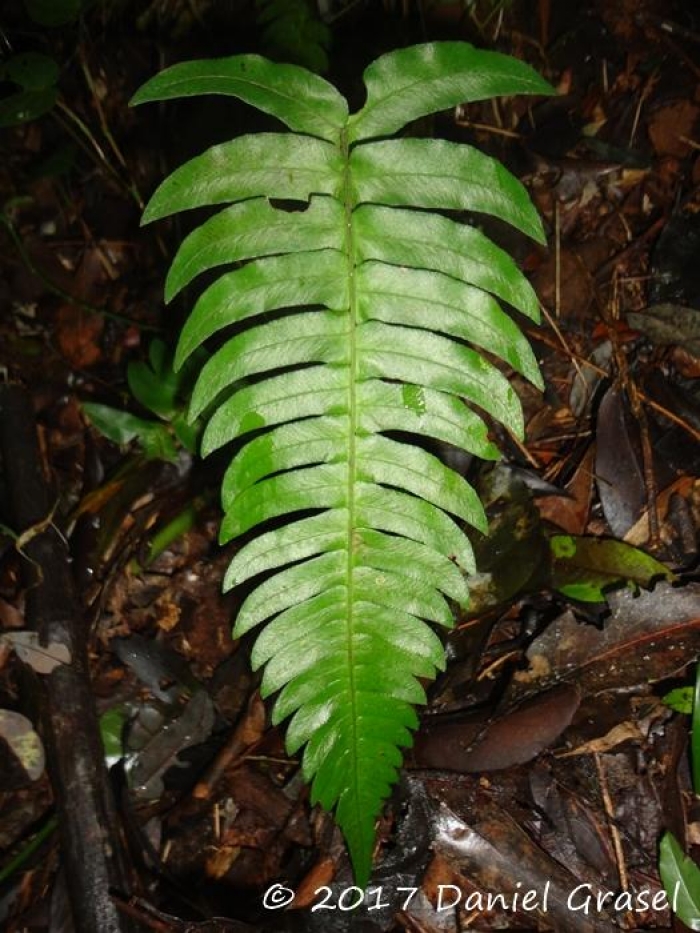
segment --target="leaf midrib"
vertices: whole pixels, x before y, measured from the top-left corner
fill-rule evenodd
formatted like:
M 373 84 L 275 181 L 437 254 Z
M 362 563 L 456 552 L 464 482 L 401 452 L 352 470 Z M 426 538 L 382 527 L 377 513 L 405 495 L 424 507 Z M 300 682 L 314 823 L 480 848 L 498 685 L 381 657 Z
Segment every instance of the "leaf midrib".
M 354 636 L 354 563 L 356 518 L 355 513 L 355 489 L 357 478 L 357 463 L 356 432 L 358 428 L 356 385 L 358 374 L 357 349 L 358 308 L 355 273 L 356 264 L 353 228 L 353 212 L 355 207 L 350 162 L 350 149 L 347 132 L 345 127 L 341 132 L 340 144 L 343 161 L 343 175 L 342 194 L 345 217 L 345 237 L 348 279 L 348 348 L 349 352 L 348 407 L 347 509 L 348 513 L 346 548 L 347 558 L 346 572 L 347 582 L 347 649 L 349 697 L 351 712 L 352 747 L 351 751 L 352 777 L 348 784 L 354 796 L 355 818 L 358 824 L 362 818 L 359 790 L 360 782 L 357 751 L 358 747 L 358 716 L 355 677 Z

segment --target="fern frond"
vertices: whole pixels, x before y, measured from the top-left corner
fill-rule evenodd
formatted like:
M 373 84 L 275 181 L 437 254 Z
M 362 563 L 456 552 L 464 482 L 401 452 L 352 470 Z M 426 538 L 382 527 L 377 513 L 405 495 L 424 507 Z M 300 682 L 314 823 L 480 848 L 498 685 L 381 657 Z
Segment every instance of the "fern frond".
M 283 121 L 291 132 L 245 136 L 212 148 L 175 171 L 154 194 L 143 220 L 207 205 L 228 205 L 188 236 L 175 257 L 165 288 L 169 300 L 205 270 L 237 262 L 201 294 L 183 330 L 176 357 L 179 366 L 209 337 L 239 325 L 204 366 L 192 396 L 190 417 L 208 413 L 203 454 L 243 438 L 223 480 L 222 542 L 261 529 L 233 556 L 224 587 L 258 581 L 240 608 L 234 631 L 238 637 L 266 622 L 253 648 L 253 667 L 264 667 L 262 694 L 277 693 L 273 721 L 290 718 L 286 744 L 291 755 L 303 747 L 303 773 L 312 784 L 312 800 L 333 809 L 346 837 L 359 885 L 369 877 L 376 819 L 417 723 L 414 707 L 426 699 L 420 681 L 444 666 L 443 646 L 432 627 L 452 625 L 451 603 L 468 604 L 467 574 L 475 570 L 471 548 L 460 522 L 485 531 L 485 513 L 472 486 L 420 445 L 397 439 L 412 435 L 449 443 L 486 459 L 498 456 L 478 409 L 522 436 L 522 412 L 516 395 L 494 358 L 541 386 L 537 363 L 525 338 L 499 305 L 500 299 L 537 321 L 537 298 L 511 259 L 478 230 L 428 210 L 480 212 L 493 215 L 543 243 L 542 225 L 522 185 L 494 160 L 467 146 L 429 139 L 383 139 L 420 115 L 496 94 L 551 93 L 548 85 L 523 63 L 460 43 L 435 43 L 402 50 L 380 58 L 366 70 L 367 104 L 350 118 L 343 98 L 326 81 L 295 67 L 274 65 L 257 56 L 175 65 L 140 89 L 136 102 L 200 93 L 232 94 Z M 270 199 L 290 199 L 298 209 L 275 207 Z

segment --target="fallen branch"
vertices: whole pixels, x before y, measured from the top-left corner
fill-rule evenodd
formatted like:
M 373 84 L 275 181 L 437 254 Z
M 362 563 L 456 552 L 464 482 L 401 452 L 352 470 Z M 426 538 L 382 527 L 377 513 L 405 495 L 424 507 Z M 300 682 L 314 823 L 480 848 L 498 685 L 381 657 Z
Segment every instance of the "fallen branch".
M 119 912 L 110 892 L 129 893 L 129 878 L 117 814 L 110 787 L 90 682 L 87 658 L 87 635 L 74 589 L 68 545 L 51 520 L 52 501 L 39 448 L 31 397 L 18 385 L 4 385 L 0 387 L 0 447 L 4 475 L 13 512 L 12 520 L 22 546 L 27 626 L 38 632 L 41 644 L 61 646 L 69 652 L 70 663 L 60 664 L 49 674 L 35 676 L 41 711 L 42 731 L 59 822 L 61 849 L 76 933 L 130 933 L 137 928 L 132 920 Z

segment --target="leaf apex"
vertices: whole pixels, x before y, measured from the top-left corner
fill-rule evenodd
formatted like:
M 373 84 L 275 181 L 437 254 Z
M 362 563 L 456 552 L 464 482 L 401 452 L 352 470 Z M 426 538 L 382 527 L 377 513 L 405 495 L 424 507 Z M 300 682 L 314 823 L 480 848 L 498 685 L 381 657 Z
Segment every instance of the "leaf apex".
M 165 216 L 163 211 L 157 209 L 157 206 L 154 202 L 154 196 L 147 203 L 140 220 L 140 226 L 145 226 Z
M 141 105 L 143 103 L 149 102 L 150 98 L 145 92 L 150 82 L 149 80 L 139 88 L 137 90 L 128 101 L 128 106 L 133 107 Z

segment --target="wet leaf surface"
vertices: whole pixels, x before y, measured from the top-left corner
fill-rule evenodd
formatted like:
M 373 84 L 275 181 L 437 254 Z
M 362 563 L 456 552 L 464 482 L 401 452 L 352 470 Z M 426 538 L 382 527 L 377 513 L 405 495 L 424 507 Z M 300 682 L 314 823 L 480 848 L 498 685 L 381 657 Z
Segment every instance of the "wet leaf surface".
M 476 882 L 478 888 L 501 894 L 508 909 L 513 910 L 516 894 L 522 894 L 519 900 L 522 906 L 525 892 L 535 892 L 528 905 L 530 914 L 546 916 L 550 923 L 583 933 L 608 933 L 616 928 L 610 920 L 586 917 L 583 913 L 571 910 L 569 903 L 572 891 L 576 888 L 578 879 L 539 850 L 508 813 L 493 807 L 466 823 L 444 805 L 435 819 L 436 840 L 433 846 L 466 876 Z
M 691 583 L 679 589 L 660 582 L 652 592 L 641 591 L 638 595 L 626 589 L 613 593 L 608 597 L 611 612 L 601 628 L 578 621 L 570 610 L 562 614 L 527 648 L 528 670 L 514 674 L 516 693 L 532 686 L 573 679 L 584 693 L 637 686 L 670 678 L 682 671 L 692 659 L 700 655 L 700 584 Z
M 477 772 L 498 770 L 532 760 L 542 751 L 552 746 L 571 722 L 580 702 L 579 689 L 574 685 L 562 685 L 540 693 L 515 708 L 499 713 L 488 723 L 476 721 L 441 722 L 438 717 L 431 717 L 421 730 L 414 744 L 412 756 L 417 767 L 468 772 Z
M 145 799 L 160 798 L 164 789 L 163 778 L 171 768 L 186 768 L 187 764 L 180 757 L 181 753 L 192 746 L 200 744 L 209 738 L 215 717 L 211 700 L 204 691 L 198 691 L 189 701 L 180 714 L 170 719 L 153 716 L 150 722 L 143 720 L 132 725 L 129 743 L 134 746 L 136 739 L 133 733 L 137 724 L 141 725 L 141 736 L 145 743 L 129 762 L 128 775 L 131 788 L 137 797 Z
M 694 308 L 668 303 L 661 303 L 649 307 L 640 313 L 631 312 L 627 316 L 628 324 L 643 333 L 656 345 L 665 346 L 678 343 L 696 356 L 700 355 L 700 312 Z

